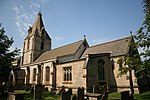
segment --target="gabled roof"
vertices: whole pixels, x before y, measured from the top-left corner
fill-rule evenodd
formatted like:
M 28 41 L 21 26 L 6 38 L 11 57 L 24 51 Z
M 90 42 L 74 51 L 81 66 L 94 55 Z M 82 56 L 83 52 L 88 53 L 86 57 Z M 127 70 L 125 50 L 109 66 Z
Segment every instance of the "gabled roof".
M 116 40 L 109 42 L 105 42 L 107 43 L 100 44 L 93 46 L 90 47 L 86 49 L 81 58 L 87 57 L 86 56 L 86 54 L 90 54 L 105 53 L 111 53 L 111 55 L 109 56 L 113 57 L 127 54 L 129 52 L 129 48 L 130 44 L 132 38 L 131 37 L 128 37 L 124 38 Z
M 38 62 L 44 61 L 48 60 L 55 59 L 58 57 L 72 54 L 76 53 L 76 52 L 81 45 L 84 41 L 85 40 L 80 40 L 80 41 L 72 43 L 73 44 L 69 44 L 55 49 L 53 49 L 49 51 L 45 52 L 42 54 L 41 53 L 41 57 L 40 55 L 37 60 L 36 59 L 35 63 Z

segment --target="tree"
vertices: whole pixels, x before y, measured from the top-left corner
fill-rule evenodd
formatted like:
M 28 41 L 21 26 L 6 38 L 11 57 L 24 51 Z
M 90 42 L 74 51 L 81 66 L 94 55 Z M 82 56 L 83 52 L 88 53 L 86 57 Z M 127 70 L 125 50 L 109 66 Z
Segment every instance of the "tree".
M 138 41 L 136 42 L 138 46 L 139 47 L 143 50 L 142 51 L 140 55 L 142 58 L 143 59 L 142 62 L 141 66 L 138 70 L 138 72 L 140 72 L 142 76 L 140 77 L 146 76 L 150 78 L 150 0 L 143 0 L 144 9 L 145 17 L 143 24 L 139 30 L 137 32 L 137 36 L 136 34 L 135 39 Z
M 143 6 L 145 15 L 143 24 L 137 32 L 136 37 L 135 35 L 135 39 L 138 41 L 136 43 L 138 48 L 139 46 L 142 50 L 142 52 L 140 54 L 141 58 L 142 56 L 142 61 L 140 67 L 138 68 L 137 69 L 138 78 L 145 78 L 147 83 L 147 88 L 148 86 L 147 90 L 150 90 L 150 0 L 143 0 Z
M 143 85 L 143 81 L 142 83 L 143 80 L 145 84 L 146 83 L 147 86 L 146 90 L 141 90 L 144 91 L 150 90 L 150 48 L 149 50 L 150 46 L 150 0 L 143 0 L 143 5 L 145 17 L 144 16 L 144 21 L 142 25 L 137 32 L 137 34 L 132 37 L 136 40 L 131 44 L 131 47 L 132 49 L 129 54 L 127 54 L 124 60 L 125 61 L 125 65 L 128 65 L 128 67 L 123 67 L 120 71 L 119 75 L 122 75 L 127 73 L 128 71 L 130 75 L 131 70 L 134 70 L 137 78 L 138 83 Z M 136 51 L 140 48 L 143 51 L 139 54 L 138 55 L 138 51 Z M 132 87 L 132 83 L 130 84 L 131 86 Z M 132 78 L 132 76 L 129 77 Z M 133 91 L 132 89 L 130 90 Z M 143 86 L 142 87 L 143 89 Z
M 12 61 L 13 61 L 15 56 L 19 54 L 19 49 L 16 48 L 14 51 L 10 51 L 9 49 L 12 45 L 14 41 L 13 42 L 13 38 L 9 38 L 8 36 L 4 34 L 5 32 L 3 26 L 2 28 L 0 24 L 0 84 L 3 82 L 7 82 L 9 78 L 10 70 L 11 72 Z

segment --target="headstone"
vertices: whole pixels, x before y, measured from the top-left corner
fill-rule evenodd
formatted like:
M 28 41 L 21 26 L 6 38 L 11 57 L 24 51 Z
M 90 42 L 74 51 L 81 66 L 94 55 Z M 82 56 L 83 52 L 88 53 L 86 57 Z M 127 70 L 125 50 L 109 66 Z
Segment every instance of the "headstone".
M 1 92 L 0 95 L 0 100 L 7 100 L 8 96 L 8 92 Z
M 77 96 L 78 100 L 84 100 L 84 88 L 83 87 L 81 88 L 79 87 L 77 92 Z
M 61 100 L 71 100 L 72 90 L 70 88 L 67 92 L 63 91 L 62 90 L 61 96 Z
M 8 99 L 6 99 L 6 100 L 24 100 L 24 93 L 12 93 L 12 92 L 10 92 L 8 93 Z M 3 99 L 2 100 L 3 100 Z M 5 99 L 4 99 L 5 100 Z
M 108 98 L 108 93 L 106 91 L 102 96 L 101 100 L 107 100 Z
M 72 96 L 72 100 L 76 100 L 76 94 Z
M 42 84 L 37 84 L 36 86 L 35 84 L 34 93 L 34 100 L 42 100 Z
M 31 89 L 31 84 L 26 84 L 25 86 L 25 90 L 28 91 Z
M 34 93 L 34 87 L 31 87 L 31 93 Z
M 0 93 L 4 91 L 4 88 L 1 84 L 0 87 Z
M 73 89 L 69 88 L 68 92 L 71 96 L 72 94 L 72 90 Z
M 64 93 L 65 89 L 65 86 L 62 86 L 61 89 L 56 92 L 57 95 L 61 95 L 63 91 Z
M 14 86 L 11 84 L 9 84 L 8 88 L 8 92 L 14 92 Z
M 61 91 L 65 91 L 65 86 L 62 86 Z
M 48 92 L 48 87 L 45 87 L 44 90 L 44 92 Z
M 67 92 L 63 91 L 62 90 L 61 96 L 61 100 L 67 100 Z
M 121 93 L 121 100 L 130 100 L 129 91 L 124 91 L 122 92 Z

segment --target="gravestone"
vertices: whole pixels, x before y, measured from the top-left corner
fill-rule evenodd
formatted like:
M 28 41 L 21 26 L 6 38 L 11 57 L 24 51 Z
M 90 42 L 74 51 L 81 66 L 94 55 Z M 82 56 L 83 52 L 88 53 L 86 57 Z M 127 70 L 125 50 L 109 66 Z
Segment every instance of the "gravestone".
M 42 84 L 37 84 L 36 86 L 35 84 L 34 91 L 34 98 L 32 99 L 37 100 L 42 100 Z
M 48 87 L 45 87 L 44 90 L 44 92 L 48 92 Z
M 31 93 L 34 93 L 34 87 L 31 87 Z
M 76 94 L 72 96 L 72 100 L 76 100 Z
M 79 87 L 77 92 L 77 96 L 78 100 L 84 100 L 84 88 L 83 87 L 81 88 Z
M 67 92 L 63 91 L 62 90 L 61 96 L 61 100 L 71 100 L 72 90 L 73 89 L 69 89 Z
M 7 100 L 8 96 L 8 92 L 5 91 L 4 93 L 4 91 L 0 93 L 0 100 Z
M 69 100 L 68 97 L 68 96 L 67 92 L 63 91 L 62 90 L 61 96 L 61 100 Z
M 14 92 L 10 92 L 8 93 L 8 98 L 6 100 L 24 100 L 24 93 L 14 93 Z M 3 100 L 3 99 L 2 99 Z M 4 99 L 5 100 L 5 99 Z
M 122 92 L 121 93 L 121 100 L 130 100 L 129 91 L 124 91 Z
M 65 91 L 65 86 L 62 86 L 61 91 Z
M 73 89 L 69 88 L 68 92 L 71 96 L 72 94 L 72 90 Z
M 65 91 L 65 86 L 63 86 L 60 88 L 61 89 L 56 92 L 57 95 L 61 95 L 61 93 Z
M 8 92 L 14 92 L 14 86 L 11 84 L 9 84 L 8 87 Z
M 31 89 L 31 84 L 25 84 L 25 90 L 28 91 Z

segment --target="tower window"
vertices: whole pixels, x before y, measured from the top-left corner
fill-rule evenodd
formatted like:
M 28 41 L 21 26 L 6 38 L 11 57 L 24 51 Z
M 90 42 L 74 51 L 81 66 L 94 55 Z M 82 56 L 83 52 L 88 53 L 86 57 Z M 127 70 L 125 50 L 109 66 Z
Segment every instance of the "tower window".
M 44 50 L 44 41 L 42 41 L 41 44 L 41 48 L 39 49 Z
M 27 46 L 27 50 L 29 50 L 30 43 L 30 39 L 28 39 Z

